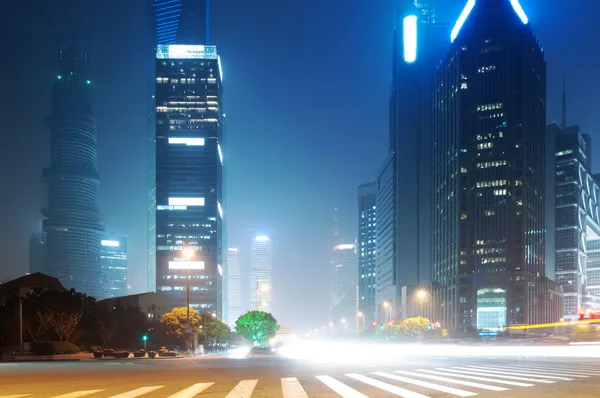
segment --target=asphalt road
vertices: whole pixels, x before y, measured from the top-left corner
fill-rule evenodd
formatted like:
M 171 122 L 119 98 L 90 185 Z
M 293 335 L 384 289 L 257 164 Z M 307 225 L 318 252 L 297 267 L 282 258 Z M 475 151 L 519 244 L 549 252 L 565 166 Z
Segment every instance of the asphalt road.
M 71 362 L 18 363 L 0 363 L 0 398 L 36 397 L 45 398 L 73 398 L 84 397 L 95 398 L 224 397 L 228 398 L 271 397 L 297 398 L 308 397 L 405 397 L 409 398 L 470 396 L 493 397 L 600 397 L 600 359 L 505 358 L 483 357 L 473 358 L 405 357 L 395 363 L 387 362 L 378 366 L 371 363 L 367 365 L 324 363 L 317 364 L 305 361 L 273 358 L 234 359 L 214 357 L 206 357 L 198 359 L 140 360 L 110 360 Z

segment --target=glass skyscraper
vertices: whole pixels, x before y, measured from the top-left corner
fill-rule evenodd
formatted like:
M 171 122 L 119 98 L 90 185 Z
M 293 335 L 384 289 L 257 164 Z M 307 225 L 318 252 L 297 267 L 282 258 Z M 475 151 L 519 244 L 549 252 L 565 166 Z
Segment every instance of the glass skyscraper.
M 272 296 L 273 284 L 272 280 L 273 262 L 273 244 L 271 239 L 267 236 L 256 236 L 252 241 L 251 253 L 250 276 L 250 302 L 251 310 L 257 310 L 272 313 Z
M 358 317 L 357 299 L 358 289 L 357 283 L 358 279 L 358 267 L 357 248 L 355 244 L 341 244 L 333 247 L 333 282 L 331 294 L 331 307 L 330 312 L 331 320 L 340 332 L 355 332 L 356 325 L 356 321 Z
M 235 248 L 229 248 L 227 252 L 227 317 L 227 321 L 230 326 L 234 326 L 236 321 L 243 313 L 242 303 L 241 270 L 240 256 L 239 249 Z
M 376 320 L 376 243 L 376 230 L 377 226 L 376 207 L 376 199 L 377 187 L 376 183 L 359 184 L 358 191 L 358 226 L 359 230 L 358 239 L 358 308 L 364 318 L 359 321 L 366 325 Z
M 560 300 L 555 283 L 545 278 L 545 158 L 546 68 L 542 47 L 518 1 L 500 0 L 469 0 L 451 33 L 449 50 L 439 66 L 434 87 L 433 136 L 433 293 L 440 309 L 440 320 L 443 326 L 452 330 L 491 329 L 513 324 L 529 324 L 558 321 L 547 307 Z
M 156 55 L 156 229 L 156 278 L 157 292 L 168 295 L 176 306 L 187 306 L 188 277 L 190 281 L 190 306 L 202 313 L 217 313 L 220 317 L 222 312 L 223 236 L 222 175 L 223 159 L 221 147 L 221 128 L 223 123 L 222 100 L 222 74 L 216 47 L 205 45 L 158 45 Z
M 109 293 L 108 297 L 119 297 L 127 294 L 127 237 L 118 235 L 105 235 L 100 242 L 101 246 L 100 260 L 102 268 L 108 272 L 109 289 Z
M 47 248 L 46 273 L 58 278 L 64 286 L 100 299 L 106 298 L 108 294 L 108 274 L 100 265 L 100 241 L 105 229 L 100 223 L 103 217 L 99 210 L 99 174 L 97 168 L 97 132 L 95 111 L 92 99 L 92 81 L 89 73 L 87 55 L 78 52 L 73 46 L 59 51 L 58 71 L 55 77 L 53 92 L 52 112 L 48 119 L 48 124 L 51 134 L 51 165 L 43 171 L 44 179 L 48 185 L 48 206 L 41 211 L 44 216 L 43 229 L 47 239 Z

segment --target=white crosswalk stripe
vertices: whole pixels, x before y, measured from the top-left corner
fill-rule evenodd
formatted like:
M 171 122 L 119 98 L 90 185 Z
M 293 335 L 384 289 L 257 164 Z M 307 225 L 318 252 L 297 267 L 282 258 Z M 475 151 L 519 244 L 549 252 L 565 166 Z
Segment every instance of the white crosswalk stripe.
M 556 383 L 556 381 L 547 380 L 541 379 L 528 378 L 515 376 L 511 376 L 495 374 L 492 372 L 478 371 L 474 369 L 470 368 L 462 367 L 454 367 L 450 368 L 453 372 L 469 374 L 478 376 L 483 374 L 481 373 L 485 373 L 485 376 L 492 376 L 496 378 L 514 380 L 524 381 L 536 383 L 544 383 L 549 384 Z M 443 368 L 435 368 L 438 369 L 445 369 Z
M 492 369 L 482 366 L 468 366 L 469 368 L 476 369 L 483 372 L 489 372 L 501 374 L 513 375 L 531 377 L 536 377 L 546 379 L 553 379 L 558 380 L 571 381 L 575 379 L 570 378 L 555 376 L 550 376 L 537 374 L 529 372 L 524 373 L 522 372 L 507 371 L 497 370 Z
M 52 397 L 54 398 L 77 398 L 82 397 L 100 392 L 105 391 L 102 389 L 98 389 L 100 390 L 87 390 L 77 391 L 57 396 Z
M 393 373 L 395 373 L 424 378 L 432 380 L 448 382 L 451 383 L 461 385 L 488 390 L 495 391 L 503 391 L 508 390 L 507 388 L 495 386 L 461 380 L 457 380 L 452 378 L 437 376 L 415 372 L 403 371 L 398 370 Z
M 110 397 L 111 398 L 134 398 L 157 390 L 164 387 L 165 386 L 146 386 L 148 387 L 143 387 Z
M 0 396 L 0 398 L 20 398 L 29 396 L 32 394 L 17 394 L 15 395 L 4 395 Z
M 429 398 L 428 396 L 417 393 L 403 388 L 374 379 L 369 377 L 363 376 L 359 374 L 354 373 L 346 374 L 346 376 L 354 379 L 377 388 L 405 398 Z
M 600 372 L 596 371 L 591 371 L 583 369 L 576 367 L 569 368 L 553 367 L 548 367 L 544 366 L 544 367 L 528 365 L 523 365 L 515 365 L 512 369 L 524 369 L 541 370 L 545 371 L 546 370 L 552 371 L 577 373 L 577 374 L 589 376 L 596 376 L 600 375 Z
M 225 398 L 250 398 L 259 380 L 241 380 L 236 386 Z
M 308 398 L 308 396 L 303 388 L 299 382 L 296 377 L 287 377 L 281 379 L 281 383 L 283 395 L 284 398 Z
M 522 387 L 531 387 L 535 385 L 535 384 L 522 383 L 520 382 L 505 380 L 500 380 L 492 378 L 486 377 L 468 375 L 456 373 L 449 370 L 443 370 L 443 368 L 438 368 L 438 371 L 420 369 L 417 371 L 423 372 L 445 376 L 449 376 L 468 379 L 481 381 L 492 382 L 497 384 L 501 384 Z
M 341 396 L 345 398 L 368 398 L 367 396 L 357 391 L 332 377 L 325 375 L 320 376 L 314 376 L 335 392 Z
M 428 382 L 405 377 L 392 374 L 384 372 L 374 372 L 372 373 L 378 376 L 383 377 L 409 384 L 412 384 L 431 389 L 462 397 L 466 397 L 478 395 L 479 394 L 475 393 L 451 387 L 444 386 L 437 384 Z
M 197 383 L 191 386 L 172 395 L 168 398 L 192 398 L 201 392 L 205 390 L 215 383 L 211 382 L 209 383 Z
M 553 371 L 552 370 L 543 368 L 539 369 L 527 369 L 512 367 L 501 366 L 491 365 L 482 365 L 483 367 L 492 369 L 505 370 L 516 370 L 528 372 L 543 372 L 544 375 L 553 376 L 558 376 L 570 378 L 572 377 L 577 378 L 587 378 L 590 376 L 584 375 L 578 375 L 574 373 L 569 373 Z

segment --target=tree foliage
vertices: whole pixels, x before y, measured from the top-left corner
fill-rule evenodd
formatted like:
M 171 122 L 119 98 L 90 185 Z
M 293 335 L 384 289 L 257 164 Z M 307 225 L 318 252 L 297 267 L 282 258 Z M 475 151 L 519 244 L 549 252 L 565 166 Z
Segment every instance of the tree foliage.
M 202 321 L 202 319 L 193 308 L 189 308 L 189 323 L 187 316 L 188 307 L 175 307 L 169 312 L 162 315 L 160 322 L 164 327 L 167 335 L 180 337 L 184 335 L 188 329 L 191 332 L 197 332 Z
M 206 341 L 211 341 L 214 343 L 220 343 L 230 341 L 232 337 L 231 335 L 231 331 L 228 325 L 221 321 L 205 314 L 203 317 L 207 317 L 206 320 L 206 330 L 203 325 L 201 330 L 200 335 L 205 336 Z
M 406 318 L 402 320 L 397 324 L 395 329 L 400 335 L 412 337 L 416 336 L 420 336 L 427 332 L 428 328 L 431 323 L 429 319 L 421 317 L 415 317 L 411 318 Z
M 245 339 L 251 341 L 256 345 L 263 347 L 267 345 L 270 338 L 274 337 L 280 326 L 278 324 L 275 318 L 269 313 L 258 311 L 251 311 L 239 317 L 236 323 L 236 332 Z

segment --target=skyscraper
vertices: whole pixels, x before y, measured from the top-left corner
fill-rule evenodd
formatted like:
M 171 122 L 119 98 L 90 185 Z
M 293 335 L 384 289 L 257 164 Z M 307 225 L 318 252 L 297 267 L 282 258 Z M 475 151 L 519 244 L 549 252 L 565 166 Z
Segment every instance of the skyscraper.
M 331 303 L 330 312 L 331 320 L 338 328 L 341 332 L 355 332 L 356 322 L 358 315 L 357 301 L 358 261 L 356 244 L 341 244 L 333 247 L 333 282 L 331 294 Z
M 182 4 L 182 0 L 155 0 L 153 5 L 154 7 L 156 19 L 156 44 L 175 44 L 176 42 L 180 21 Z
M 227 254 L 227 263 L 228 267 L 227 272 L 227 302 L 228 306 L 227 317 L 227 321 L 229 325 L 233 326 L 237 320 L 243 313 L 242 303 L 241 280 L 241 266 L 239 249 L 235 248 L 229 248 Z
M 546 317 L 551 313 L 543 308 L 553 300 L 556 285 L 544 278 L 545 270 L 545 165 L 546 67 L 541 45 L 528 23 L 527 17 L 517 0 L 469 0 L 451 32 L 451 47 L 439 67 L 434 85 L 433 148 L 433 267 L 434 295 L 441 309 L 440 320 L 448 329 L 488 329 L 511 324 L 530 324 L 559 320 Z
M 118 235 L 104 235 L 100 243 L 101 247 L 100 260 L 102 268 L 108 271 L 109 293 L 108 297 L 117 297 L 127 295 L 127 237 Z
M 157 292 L 169 295 L 174 304 L 180 306 L 187 305 L 188 274 L 191 278 L 190 305 L 201 312 L 215 312 L 221 317 L 223 258 L 223 238 L 222 174 L 223 160 L 221 148 L 221 128 L 223 121 L 221 89 L 222 75 L 216 47 L 205 45 L 177 45 L 157 45 L 156 62 L 157 83 L 156 88 L 156 242 L 157 247 L 156 264 L 156 276 Z M 194 251 L 193 258 L 184 252 L 186 249 Z
M 376 230 L 377 226 L 376 207 L 376 195 L 377 189 L 376 182 L 358 185 L 358 245 L 357 249 L 358 261 L 358 308 L 364 319 L 360 320 L 366 324 L 376 321 L 376 244 Z
M 251 310 L 257 310 L 272 313 L 272 293 L 273 285 L 272 280 L 273 258 L 273 244 L 271 239 L 267 236 L 257 236 L 252 240 L 250 274 L 250 304 Z
M 51 165 L 44 170 L 44 179 L 48 185 L 48 206 L 41 211 L 44 216 L 43 229 L 47 237 L 47 254 L 46 273 L 57 277 L 66 288 L 72 288 L 100 299 L 108 296 L 108 284 L 107 273 L 100 266 L 100 242 L 104 229 L 100 223 L 102 216 L 99 211 L 98 195 L 99 187 L 99 174 L 97 170 L 97 157 L 96 153 L 97 137 L 95 112 L 92 99 L 92 82 L 88 68 L 87 55 L 79 52 L 73 46 L 59 51 L 58 70 L 54 83 L 52 112 L 47 121 L 51 134 Z

